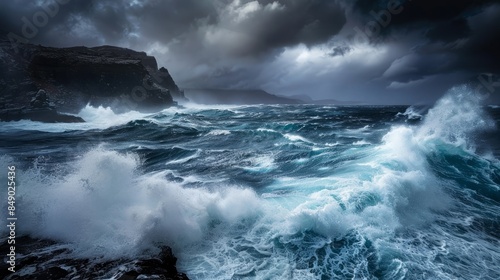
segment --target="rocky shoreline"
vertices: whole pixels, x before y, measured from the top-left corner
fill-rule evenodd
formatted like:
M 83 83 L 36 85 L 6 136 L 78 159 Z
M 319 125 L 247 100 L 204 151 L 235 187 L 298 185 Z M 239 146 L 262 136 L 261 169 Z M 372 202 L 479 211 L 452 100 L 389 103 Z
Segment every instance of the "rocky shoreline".
M 76 114 L 87 105 L 110 107 L 117 113 L 132 110 L 144 112 L 153 112 L 158 111 L 186 100 L 183 91 L 178 88 L 167 69 L 163 67 L 159 68 L 155 58 L 144 53 L 122 48 L 110 46 L 104 46 L 91 48 L 83 47 L 59 48 L 46 47 L 29 44 L 19 44 L 14 47 L 7 38 L 0 36 L 0 121 L 13 121 L 25 119 L 44 122 L 81 122 L 85 120 L 70 114 Z M 45 99 L 42 103 L 34 104 L 33 99 L 40 98 L 45 94 Z
M 183 91 L 179 89 L 165 67 L 158 68 L 156 59 L 144 53 L 122 48 L 107 46 L 91 48 L 84 47 L 62 48 L 43 47 L 30 44 L 19 44 L 14 47 L 6 37 L 0 35 L 0 122 L 27 120 L 51 123 L 69 123 L 86 122 L 80 117 L 76 116 L 86 105 L 109 107 L 117 113 L 133 110 L 144 112 L 155 112 L 169 107 L 186 100 Z M 160 247 L 161 251 L 156 257 L 96 262 L 94 260 L 73 258 L 70 248 L 48 240 L 38 240 L 28 237 L 19 237 L 17 246 L 20 253 L 17 257 L 17 272 L 12 274 L 7 269 L 5 261 L 0 264 L 0 279 L 76 279 L 98 279 L 104 276 L 122 280 L 137 279 L 187 279 L 186 275 L 178 272 L 176 268 L 176 259 L 168 246 Z M 7 252 L 7 242 L 1 242 L 0 251 Z
M 19 253 L 16 260 L 16 272 L 13 273 L 7 270 L 8 265 L 5 261 L 0 264 L 0 278 L 8 280 L 27 279 L 25 280 L 46 279 L 111 279 L 124 280 L 147 279 L 182 280 L 189 280 L 186 275 L 177 271 L 176 266 L 177 259 L 172 253 L 171 249 L 166 246 L 160 246 L 160 252 L 152 257 L 141 257 L 134 260 L 129 259 L 107 260 L 98 261 L 89 259 L 81 259 L 73 257 L 69 247 L 47 240 L 35 239 L 28 237 L 21 237 L 16 240 L 18 244 L 16 247 Z M 4 252 L 8 252 L 8 243 L 3 241 L 0 247 L 0 251 Z
M 0 120 L 5 121 L 16 121 L 24 119 L 43 122 L 53 123 L 57 122 L 72 123 L 85 122 L 81 117 L 65 114 L 59 113 L 55 107 L 54 103 L 50 102 L 45 91 L 41 89 L 32 98 L 28 106 L 24 106 L 20 108 L 5 108 L 2 110 L 0 110 Z

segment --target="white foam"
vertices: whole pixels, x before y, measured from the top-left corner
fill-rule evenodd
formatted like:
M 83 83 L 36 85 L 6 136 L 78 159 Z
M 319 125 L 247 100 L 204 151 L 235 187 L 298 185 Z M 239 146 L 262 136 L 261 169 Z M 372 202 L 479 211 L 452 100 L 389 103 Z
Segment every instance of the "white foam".
M 84 119 L 92 128 L 103 129 L 108 128 L 114 126 L 122 125 L 134 120 L 142 119 L 149 115 L 135 111 L 129 111 L 125 113 L 118 114 L 113 112 L 111 108 L 99 106 L 100 107 L 93 107 L 88 105 L 80 111 L 78 115 Z
M 395 116 L 404 116 L 409 120 L 418 120 L 423 118 L 422 114 L 421 113 L 417 111 L 417 109 L 411 106 L 407 108 L 404 113 L 399 113 Z
M 347 134 L 356 135 L 364 134 L 369 132 L 370 130 L 371 132 L 371 125 L 366 125 L 360 128 L 354 129 L 346 129 L 345 131 Z
M 122 125 L 134 120 L 143 119 L 149 115 L 147 114 L 140 113 L 136 111 L 130 111 L 125 113 L 119 114 L 114 113 L 109 107 L 93 107 L 88 105 L 80 111 L 77 115 L 86 121 L 83 123 L 46 123 L 24 120 L 12 122 L 2 123 L 2 129 L 7 130 L 12 130 L 16 129 L 23 130 L 31 130 L 51 132 L 60 132 L 76 130 L 105 129 L 114 126 Z
M 452 88 L 444 97 L 440 99 L 432 109 L 430 109 L 424 120 L 424 122 L 419 128 L 417 132 L 417 137 L 423 141 L 427 141 L 432 139 L 436 139 L 459 146 L 468 146 L 465 148 L 473 148 L 470 146 L 473 142 L 470 138 L 476 131 L 494 128 L 494 123 L 485 113 L 482 106 L 482 99 L 480 94 L 474 91 L 469 87 L 464 85 Z
M 196 149 L 198 150 L 193 154 L 192 155 L 181 158 L 175 160 L 171 160 L 166 163 L 167 165 L 172 164 L 181 164 L 189 161 L 200 156 L 201 151 L 200 149 Z
M 275 130 L 264 128 L 258 128 L 257 131 L 262 132 L 266 132 L 277 133 L 281 133 Z
M 316 255 L 316 248 L 325 248 L 324 263 L 334 266 L 341 263 L 345 273 L 368 271 L 367 262 L 359 253 L 365 246 L 363 237 L 372 240 L 376 249 L 387 248 L 415 261 L 414 266 L 425 265 L 436 268 L 436 278 L 446 278 L 446 273 L 428 259 L 434 252 L 394 238 L 397 229 L 433 225 L 438 213 L 448 211 L 454 202 L 442 189 L 448 183 L 435 176 L 427 160 L 436 141 L 468 147 L 470 143 L 470 134 L 478 129 L 491 127 L 474 95 L 463 95 L 463 89 L 454 89 L 430 110 L 422 125 L 415 127 L 395 126 L 383 137 L 381 145 L 368 145 L 362 148 L 362 156 L 345 162 L 343 166 L 333 167 L 331 177 L 277 177 L 274 183 L 259 190 L 261 196 L 249 189 L 226 186 L 213 190 L 188 188 L 165 180 L 165 173 L 141 174 L 138 169 L 141 160 L 133 154 L 123 154 L 99 148 L 87 152 L 82 158 L 70 166 L 67 175 L 47 175 L 37 168 L 19 172 L 20 196 L 24 206 L 19 213 L 24 222 L 19 230 L 33 235 L 73 243 L 81 255 L 114 257 L 133 256 L 159 242 L 164 242 L 174 247 L 179 258 L 179 268 L 187 272 L 192 279 L 227 279 L 248 276 L 259 279 L 318 278 L 311 270 L 297 262 L 321 257 Z M 330 242 L 353 232 L 361 235 L 360 241 L 339 252 L 331 252 Z M 250 167 L 258 170 L 274 168 L 273 154 L 252 157 Z M 444 255 L 453 246 L 463 246 L 453 237 L 432 233 L 446 239 L 448 243 L 439 243 L 434 250 Z M 404 261 L 393 258 L 390 265 L 393 277 L 404 277 L 408 270 Z M 301 136 L 286 134 L 290 141 L 311 142 Z M 304 242 L 305 232 L 314 232 L 320 236 Z M 465 244 L 476 251 L 489 246 L 482 244 Z M 348 150 L 334 156 L 350 158 L 352 151 Z M 352 267 L 345 259 L 357 260 Z M 297 251 L 285 248 L 290 243 Z M 488 253 L 474 253 L 487 258 Z M 0 158 L 4 163 L 10 159 Z
M 237 110 L 239 109 L 253 107 L 257 107 L 260 105 L 214 105 L 216 104 L 211 105 L 201 104 L 190 102 L 183 104 L 184 107 L 190 111 L 212 110 L 223 110 L 230 111 L 236 113 L 240 112 Z
M 216 191 L 210 191 L 203 189 L 189 189 L 165 180 L 162 173 L 142 175 L 138 173 L 139 160 L 134 154 L 120 154 L 116 152 L 98 148 L 88 152 L 79 160 L 73 164 L 73 171 L 64 176 L 48 175 L 38 168 L 34 168 L 24 171 L 18 170 L 19 191 L 17 197 L 25 206 L 18 213 L 23 222 L 19 229 L 19 234 L 28 233 L 35 237 L 48 238 L 74 244 L 78 254 L 83 256 L 115 258 L 122 256 L 133 257 L 144 249 L 156 242 L 164 242 L 177 248 L 199 241 L 204 236 L 210 223 L 214 221 L 231 224 L 239 220 L 257 215 L 260 210 L 257 196 L 252 190 L 229 187 L 224 187 Z
M 251 166 L 246 166 L 242 167 L 243 169 L 251 171 L 260 172 L 268 172 L 276 168 L 276 166 L 274 162 L 274 156 L 269 154 L 265 154 L 261 155 L 258 155 L 251 158 L 250 159 Z
M 449 103 L 445 105 L 437 104 L 422 126 L 414 128 L 403 126 L 393 127 L 383 138 L 383 144 L 365 148 L 365 157 L 347 162 L 346 172 L 334 174 L 329 178 L 280 178 L 272 185 L 265 188 L 262 199 L 268 202 L 262 202 L 265 216 L 252 227 L 266 229 L 254 236 L 245 234 L 245 240 L 257 248 L 266 244 L 278 236 L 285 241 L 299 232 L 312 231 L 329 238 L 339 238 L 354 229 L 375 242 L 376 246 L 389 248 L 394 246 L 387 245 L 393 237 L 397 229 L 403 227 L 418 227 L 430 224 L 437 217 L 435 213 L 444 211 L 452 206 L 452 199 L 444 192 L 443 187 L 446 183 L 435 177 L 426 159 L 428 153 L 432 151 L 428 145 L 436 139 L 449 140 L 447 133 L 442 133 L 441 126 L 448 126 L 450 119 L 446 117 L 447 107 L 462 107 L 460 103 Z M 222 238 L 215 241 L 219 250 L 198 253 L 212 255 L 209 260 L 215 261 L 217 267 L 227 268 L 231 273 L 202 274 L 207 269 L 206 262 L 200 261 L 199 266 L 186 265 L 196 278 L 211 277 L 232 278 L 238 270 L 233 267 L 239 265 L 248 265 L 249 260 L 240 253 L 226 259 L 221 259 L 234 249 L 231 239 Z M 291 277 L 284 271 L 293 271 L 294 275 L 314 278 L 308 270 L 302 270 L 293 266 L 289 267 L 290 259 L 286 256 L 274 253 L 271 258 L 267 260 L 269 268 L 262 271 L 252 268 L 257 278 L 267 278 L 286 279 Z M 390 266 L 394 277 L 404 277 L 408 271 L 407 264 L 402 261 L 394 260 Z M 474 114 L 463 114 L 458 110 L 457 122 L 461 116 L 468 120 L 470 115 L 483 117 L 479 111 Z M 418 257 L 419 252 L 410 247 L 404 253 Z M 472 129 L 465 129 L 461 134 L 465 140 Z M 193 252 L 186 252 L 185 258 L 200 256 Z M 422 133 L 431 127 L 440 133 Z M 256 264 L 256 259 L 250 259 L 252 264 Z M 443 109 L 446 116 L 439 116 Z M 477 106 L 471 110 L 481 110 Z M 447 276 L 444 272 L 436 274 Z M 452 111 L 458 109 L 447 108 Z M 443 99 L 453 98 L 448 96 Z
M 232 133 L 228 130 L 222 130 L 216 129 L 218 130 L 213 130 L 208 133 L 207 135 L 216 136 L 220 136 L 229 135 Z
M 340 145 L 341 145 L 341 143 L 337 141 L 338 142 L 332 143 L 325 143 L 324 145 L 328 147 L 334 147 Z
M 310 141 L 303 137 L 298 135 L 291 134 L 287 133 L 289 134 L 284 134 L 284 137 L 293 142 L 303 142 L 313 144 L 315 144 L 311 141 Z
M 371 143 L 370 143 L 365 140 L 359 140 L 361 141 L 357 141 L 353 143 L 351 144 L 357 146 L 371 145 Z

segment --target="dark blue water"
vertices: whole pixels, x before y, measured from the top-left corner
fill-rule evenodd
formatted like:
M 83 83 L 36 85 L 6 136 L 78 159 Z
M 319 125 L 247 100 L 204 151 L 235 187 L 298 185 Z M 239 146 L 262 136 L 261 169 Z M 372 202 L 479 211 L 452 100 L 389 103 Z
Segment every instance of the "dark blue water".
M 498 279 L 500 254 L 500 150 L 499 135 L 500 109 L 480 105 L 481 98 L 469 93 L 466 88 L 456 88 L 431 108 L 415 107 L 345 107 L 306 105 L 260 106 L 202 106 L 188 105 L 148 115 L 133 112 L 117 115 L 108 109 L 88 107 L 80 113 L 87 124 L 44 124 L 26 121 L 0 124 L 1 166 L 16 164 L 18 185 L 17 203 L 20 220 L 18 234 L 52 240 L 71 248 L 74 258 L 93 258 L 97 261 L 150 255 L 161 243 L 171 246 L 179 259 L 178 268 L 193 279 Z M 7 173 L 3 172 L 0 177 L 5 182 Z

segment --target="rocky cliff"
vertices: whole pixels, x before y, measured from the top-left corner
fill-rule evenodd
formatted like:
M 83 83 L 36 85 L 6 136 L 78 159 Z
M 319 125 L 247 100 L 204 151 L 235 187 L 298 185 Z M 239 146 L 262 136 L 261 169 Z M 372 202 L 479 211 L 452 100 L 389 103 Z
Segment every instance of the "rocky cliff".
M 77 118 L 65 117 L 59 112 L 77 113 L 88 104 L 95 106 L 108 106 L 117 112 L 132 110 L 147 112 L 157 111 L 175 104 L 172 95 L 177 101 L 184 100 L 183 93 L 177 86 L 167 70 L 163 67 L 159 69 L 155 58 L 144 53 L 118 47 L 104 46 L 91 48 L 83 47 L 59 48 L 46 47 L 27 44 L 20 44 L 14 49 L 6 38 L 0 38 L 0 119 L 6 121 L 26 118 L 34 120 L 47 121 L 83 121 Z M 35 103 L 37 97 L 46 99 Z

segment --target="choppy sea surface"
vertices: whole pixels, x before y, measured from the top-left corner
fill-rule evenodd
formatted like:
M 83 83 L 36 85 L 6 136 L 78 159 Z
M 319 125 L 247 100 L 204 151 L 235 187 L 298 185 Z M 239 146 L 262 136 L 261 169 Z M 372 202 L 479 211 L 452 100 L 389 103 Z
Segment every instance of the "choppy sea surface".
M 481 105 L 481 98 L 463 87 L 453 89 L 432 107 L 382 106 L 257 105 L 253 106 L 207 106 L 187 104 L 183 107 L 173 107 L 155 114 L 128 113 L 115 115 L 109 108 L 85 108 L 79 115 L 89 122 L 82 124 L 45 124 L 27 121 L 0 123 L 0 182 L 7 182 L 7 165 L 15 165 L 17 185 L 16 204 L 18 219 L 16 235 L 55 241 L 51 246 L 70 248 L 72 259 L 89 258 L 96 262 L 117 259 L 131 259 L 150 254 L 161 244 L 170 245 L 178 259 L 178 269 L 193 279 L 500 279 L 500 132 L 500 108 Z M 1 221 L 7 221 L 6 183 L 1 195 Z M 36 273 L 33 268 L 25 267 L 24 274 Z M 7 228 L 1 227 L 2 236 L 7 236 Z M 114 276 L 112 271 L 102 277 L 108 279 Z

